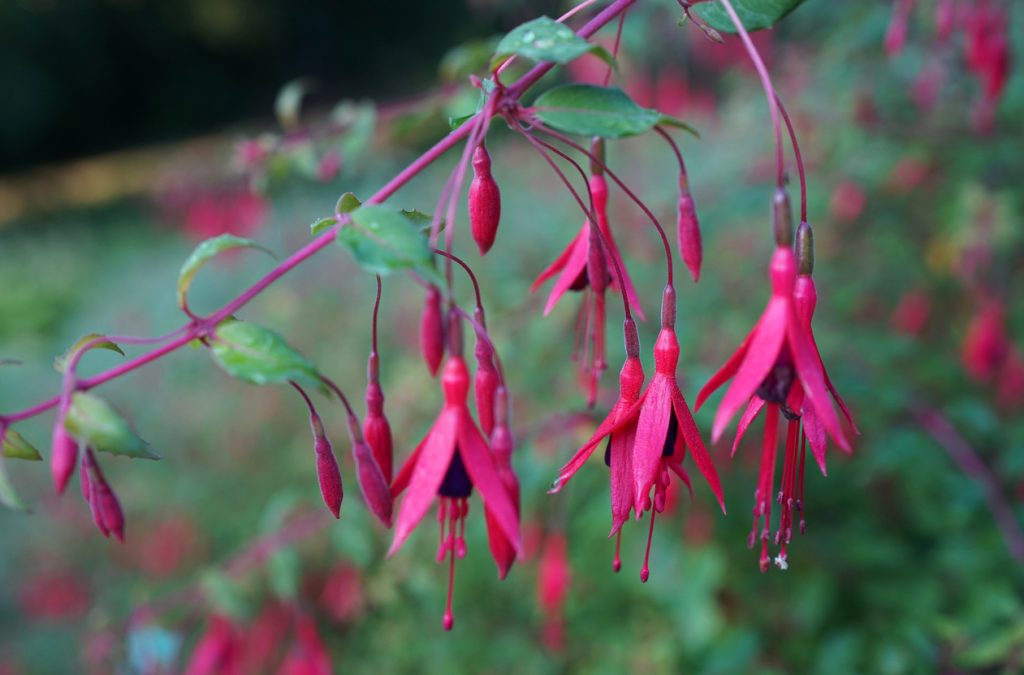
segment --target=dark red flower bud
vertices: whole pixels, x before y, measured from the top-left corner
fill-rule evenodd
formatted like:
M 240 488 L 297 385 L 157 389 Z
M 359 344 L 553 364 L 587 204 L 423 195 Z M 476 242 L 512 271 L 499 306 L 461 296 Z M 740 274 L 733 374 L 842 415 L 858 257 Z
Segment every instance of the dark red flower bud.
M 379 383 L 379 372 L 378 357 L 376 353 L 371 353 L 369 358 L 368 375 L 369 380 L 366 391 L 365 398 L 367 409 L 367 413 L 363 426 L 363 433 L 366 441 L 372 450 L 375 460 L 386 483 L 391 483 L 393 468 L 393 440 L 390 425 L 383 409 L 384 395 Z
M 314 448 L 316 459 L 316 469 L 321 495 L 325 504 L 336 518 L 340 518 L 340 509 L 343 498 L 343 486 L 340 471 L 330 442 L 326 435 L 319 415 L 311 410 L 310 415 L 310 422 L 314 438 Z
M 474 171 L 474 177 L 469 188 L 468 203 L 470 221 L 473 237 L 482 255 L 486 254 L 494 243 L 500 219 L 501 209 L 500 190 L 491 173 L 491 160 L 483 142 L 474 150 L 472 162 Z
M 474 390 L 476 406 L 481 429 L 486 437 L 490 437 L 494 428 L 495 410 L 495 391 L 499 383 L 499 378 L 494 361 L 493 350 L 489 342 L 485 339 L 478 337 L 475 349 L 477 364 Z
M 94 522 L 106 538 L 112 533 L 122 544 L 125 539 L 125 521 L 122 509 L 115 494 L 106 481 L 91 449 L 87 448 L 85 452 L 86 457 L 84 464 L 87 469 L 89 485 L 88 492 L 88 498 Z
M 686 185 L 685 177 L 680 177 L 680 184 L 681 191 L 678 203 L 678 220 L 677 225 L 678 243 L 681 257 L 693 276 L 694 281 L 698 282 L 702 261 L 702 242 L 699 224 L 693 198 Z
M 421 350 L 429 371 L 431 375 L 436 376 L 444 355 L 445 336 L 444 323 L 441 305 L 442 297 L 439 289 L 435 286 L 430 286 L 428 289 L 421 318 L 420 331 Z
M 53 429 L 51 449 L 51 470 L 57 494 L 63 494 L 66 488 L 67 483 L 74 471 L 78 458 L 78 442 L 69 435 L 64 426 L 64 415 L 59 415 Z
M 359 430 L 359 422 L 353 415 L 348 418 L 349 429 L 353 444 L 352 452 L 356 465 L 358 483 L 365 502 L 371 511 L 386 527 L 390 528 L 392 523 L 393 500 L 390 490 L 389 484 L 375 458 L 372 448 L 362 437 Z

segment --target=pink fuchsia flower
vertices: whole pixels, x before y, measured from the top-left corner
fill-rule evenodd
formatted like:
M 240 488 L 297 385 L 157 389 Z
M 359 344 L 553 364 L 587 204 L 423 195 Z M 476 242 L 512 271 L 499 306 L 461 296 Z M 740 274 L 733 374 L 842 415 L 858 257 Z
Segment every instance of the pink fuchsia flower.
M 465 555 L 465 519 L 469 511 L 468 499 L 474 486 L 479 489 L 486 509 L 494 516 L 488 537 L 504 536 L 518 556 L 522 554 L 519 520 L 513 499 L 503 482 L 494 458 L 468 409 L 469 374 L 463 359 L 457 319 L 453 319 L 450 330 L 449 357 L 442 374 L 442 385 L 445 401 L 440 414 L 428 433 L 406 461 L 396 477 L 390 492 L 396 498 L 405 492 L 398 516 L 389 556 L 396 552 L 423 518 L 435 498 L 439 498 L 438 519 L 441 524 L 441 540 L 438 552 L 438 561 L 449 555 L 449 587 L 444 623 L 447 631 L 454 625 L 451 607 L 456 559 Z M 445 522 L 449 531 L 445 537 Z
M 796 260 L 792 249 L 787 246 L 778 246 L 773 255 L 770 270 L 772 296 L 761 318 L 739 348 L 701 390 L 695 403 L 698 409 L 711 394 L 731 379 L 731 383 L 716 413 L 711 437 L 716 443 L 732 417 L 756 395 L 764 401 L 786 406 L 795 383 L 828 432 L 840 447 L 847 451 L 851 447 L 842 432 L 838 418 L 829 398 L 829 389 L 817 350 L 798 315 L 793 295 L 797 273 Z
M 975 380 L 983 382 L 992 379 L 1001 368 L 1009 352 L 1010 342 L 1005 323 L 1005 307 L 999 299 L 990 298 L 984 300 L 969 325 L 963 342 L 961 356 L 963 365 L 968 375 Z
M 636 429 L 635 416 L 628 416 L 640 397 L 645 377 L 639 355 L 639 339 L 635 323 L 631 319 L 627 319 L 624 327 L 627 357 L 620 372 L 620 391 L 618 399 L 592 436 L 561 469 L 549 492 L 553 494 L 559 492 L 585 463 L 604 439 L 607 438 L 604 456 L 605 464 L 609 467 L 611 498 L 612 526 L 609 535 L 617 537 L 613 568 L 617 573 L 621 568 L 620 554 L 621 536 L 621 526 L 628 521 L 634 504 L 632 456 Z
M 520 517 L 520 486 L 511 464 L 511 458 L 514 447 L 514 442 L 509 425 L 509 402 L 506 388 L 502 385 L 498 387 L 495 393 L 495 409 L 496 413 L 495 424 L 490 437 L 491 449 L 497 471 L 503 485 L 512 501 L 517 519 Z M 494 512 L 485 506 L 485 514 L 489 536 L 489 547 L 498 568 L 499 580 L 504 580 L 517 557 L 517 550 L 510 539 L 505 536 Z
M 568 291 L 581 291 L 590 285 L 588 265 L 591 247 L 595 246 L 595 239 L 591 234 L 591 224 L 589 220 L 584 223 L 576 237 L 552 264 L 542 271 L 531 287 L 531 292 L 535 291 L 549 279 L 558 276 L 544 308 L 544 316 L 549 314 L 562 296 Z M 638 297 L 611 232 L 607 217 L 607 205 L 608 189 L 604 175 L 596 173 L 589 178 L 590 191 L 601 235 L 596 240 L 607 242 L 609 250 L 607 254 L 613 256 L 622 272 L 622 280 L 631 306 L 642 320 L 643 314 Z M 615 266 L 606 261 L 605 272 L 613 289 L 617 289 L 619 281 L 614 270 Z
M 372 450 L 374 459 L 386 483 L 390 484 L 393 471 L 393 438 L 389 422 L 384 412 L 384 396 L 379 379 L 379 357 L 376 351 L 370 354 L 368 361 L 368 382 L 365 394 L 365 398 L 367 413 L 363 425 L 363 434 L 367 443 Z
M 90 506 L 92 516 L 95 524 L 105 538 L 113 534 L 122 544 L 125 539 L 125 521 L 123 511 L 115 494 L 107 482 L 102 472 L 91 448 L 87 448 L 82 454 L 81 483 L 83 497 Z

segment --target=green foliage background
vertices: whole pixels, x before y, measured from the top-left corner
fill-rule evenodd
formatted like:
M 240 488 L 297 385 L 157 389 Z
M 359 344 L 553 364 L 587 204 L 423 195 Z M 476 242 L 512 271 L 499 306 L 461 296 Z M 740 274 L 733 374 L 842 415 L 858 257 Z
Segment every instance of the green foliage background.
M 934 111 L 920 114 L 909 97 L 910 86 L 932 49 L 931 14 L 917 12 L 906 53 L 889 62 L 881 52 L 889 4 L 808 2 L 776 30 L 772 66 L 797 125 L 810 170 L 810 215 L 817 232 L 819 305 L 815 326 L 824 359 L 862 429 L 851 458 L 830 453 L 828 478 L 807 467 L 808 533 L 792 542 L 789 571 L 760 574 L 746 543 L 758 452 L 751 442 L 730 462 L 726 441 L 712 452 L 724 477 L 729 516 L 715 514 L 710 492 L 696 479 L 696 500 L 658 522 L 649 584 L 637 580 L 647 526 L 627 526 L 622 574 L 612 575 L 606 468 L 596 459 L 560 497 L 544 495 L 557 469 L 593 425 L 554 420 L 560 434 L 538 433 L 554 414 L 586 413 L 570 364 L 575 313 L 571 298 L 542 320 L 542 296 L 528 294 L 529 282 L 580 227 L 576 207 L 524 144 L 496 126 L 491 150 L 505 202 L 496 249 L 482 262 L 466 236 L 458 245 L 480 274 L 491 327 L 508 372 L 513 395 L 525 521 L 533 529 L 565 524 L 573 569 L 564 652 L 541 648 L 535 555 L 500 584 L 487 551 L 478 502 L 470 518 L 469 553 L 458 569 L 455 632 L 441 630 L 446 571 L 432 562 L 437 535 L 430 521 L 393 560 L 384 560 L 388 537 L 360 504 L 350 460 L 343 461 L 347 493 L 340 522 L 297 546 L 291 563 L 279 561 L 223 587 L 214 570 L 293 506 L 319 507 L 310 441 L 301 403 L 287 388 L 258 388 L 228 379 L 201 353 L 187 349 L 101 390 L 165 456 L 161 463 L 102 458 L 128 515 L 128 544 L 122 548 L 96 535 L 76 494 L 54 499 L 44 465 L 7 463 L 33 514 L 0 513 L 0 655 L 31 673 L 77 672 L 88 636 L 113 630 L 117 672 L 137 672 L 126 620 L 132 610 L 205 578 L 205 599 L 154 617 L 153 623 L 190 648 L 211 605 L 248 617 L 274 589 L 303 588 L 340 560 L 361 568 L 365 603 L 358 617 L 340 624 L 318 617 L 339 672 L 562 672 L 827 673 L 1018 672 L 1024 659 L 1024 575 L 996 528 L 981 486 L 963 474 L 909 412 L 916 401 L 943 411 L 992 469 L 1020 524 L 1024 473 L 1024 422 L 1018 409 L 997 406 L 992 389 L 969 381 L 960 363 L 960 347 L 976 300 L 953 270 L 957 255 L 980 241 L 995 252 L 985 278 L 1008 298 L 1010 332 L 1021 346 L 1024 312 L 1013 300 L 1021 289 L 1024 78 L 1013 72 L 993 137 L 973 136 L 967 118 L 978 84 L 964 74 L 958 49 L 948 57 L 950 75 Z M 3 229 L 0 257 L 0 356 L 21 358 L 24 367 L 3 369 L 0 408 L 12 410 L 55 393 L 59 382 L 49 363 L 81 334 L 96 331 L 158 334 L 177 326 L 173 281 L 191 246 L 136 202 L 22 221 Z M 694 74 L 720 95 L 717 120 L 694 118 L 703 139 L 681 138 L 705 235 L 705 272 L 698 286 L 680 282 L 681 380 L 689 400 L 755 321 L 767 296 L 770 176 L 771 136 L 762 94 L 748 71 Z M 281 332 L 358 400 L 364 382 L 373 283 L 338 249 L 325 252 L 262 295 L 242 315 Z M 421 293 L 411 281 L 396 276 L 385 280 L 381 327 L 383 382 L 400 461 L 436 414 L 441 395 L 418 358 L 415 339 Z M 258 239 L 280 254 L 308 239 L 308 224 L 329 211 L 343 190 L 365 197 L 416 154 L 417 134 L 379 138 L 376 150 L 326 186 L 293 179 L 271 187 L 271 223 Z M 631 11 L 624 44 L 636 73 L 686 61 L 699 32 L 677 29 L 668 3 Z M 676 188 L 672 156 L 654 137 L 612 144 L 608 156 L 670 223 Z M 613 191 L 612 222 L 650 314 L 654 313 L 663 280 L 658 245 L 648 225 Z M 67 571 L 90 589 L 89 610 L 73 622 L 29 617 L 21 598 L 26 579 L 50 567 Z M 142 573 L 136 553 L 168 513 L 192 522 L 202 543 L 171 576 L 155 579 Z M 204 269 L 189 296 L 197 309 L 218 307 L 269 265 L 257 255 Z M 930 295 L 934 311 L 924 332 L 914 339 L 894 332 L 888 320 L 904 291 Z M 431 212 L 451 157 L 395 196 L 395 205 Z M 867 193 L 866 208 L 853 222 L 836 222 L 828 205 L 836 185 L 852 179 Z M 892 170 L 908 156 L 931 167 L 924 181 L 908 192 L 892 188 Z M 347 454 L 342 413 L 322 406 L 340 458 Z M 866 128 L 853 120 L 859 98 L 873 97 L 880 121 Z M 609 322 L 610 390 L 622 355 L 615 315 Z M 86 374 L 114 364 L 119 356 L 99 351 L 84 360 Z M 43 448 L 49 418 L 18 426 Z M 994 206 L 995 230 L 977 229 L 978 203 Z M 444 127 L 440 116 L 412 126 L 425 139 Z M 1024 46 L 1024 14 L 1012 16 L 1011 44 Z M 696 417 L 707 431 L 715 400 Z M 641 342 L 649 350 L 655 327 L 644 325 Z

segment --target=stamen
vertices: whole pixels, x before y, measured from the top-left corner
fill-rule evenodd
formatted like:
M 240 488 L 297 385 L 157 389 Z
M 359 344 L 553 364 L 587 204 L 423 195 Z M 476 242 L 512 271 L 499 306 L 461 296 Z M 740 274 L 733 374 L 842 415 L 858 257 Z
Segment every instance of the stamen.
M 651 510 L 651 515 L 650 524 L 646 548 L 644 563 L 640 574 L 640 578 L 643 583 L 647 583 L 649 576 L 649 559 L 651 548 L 655 520 L 656 510 Z
M 797 489 L 797 497 L 795 503 L 796 508 L 800 513 L 799 529 L 801 534 L 804 534 L 806 530 L 806 523 L 804 517 L 804 483 L 805 463 L 807 438 L 802 433 L 801 437 Z
M 621 527 L 617 533 L 615 549 L 615 553 L 613 561 L 613 572 L 618 573 L 621 569 L 621 560 L 620 553 L 622 533 Z
M 446 553 L 445 538 L 446 506 L 447 498 L 440 497 L 437 514 L 437 519 L 439 523 L 440 535 L 439 546 L 436 555 L 437 562 L 441 563 L 444 559 Z
M 468 499 L 464 498 L 459 500 L 460 504 L 459 522 L 458 535 L 455 541 L 455 549 L 457 557 L 461 559 L 465 557 L 466 553 L 465 530 L 469 507 Z
M 449 556 L 449 575 L 446 608 L 443 620 L 444 630 L 451 631 L 454 624 L 454 619 L 452 609 L 453 590 L 455 578 L 455 561 L 456 557 L 453 549 Z

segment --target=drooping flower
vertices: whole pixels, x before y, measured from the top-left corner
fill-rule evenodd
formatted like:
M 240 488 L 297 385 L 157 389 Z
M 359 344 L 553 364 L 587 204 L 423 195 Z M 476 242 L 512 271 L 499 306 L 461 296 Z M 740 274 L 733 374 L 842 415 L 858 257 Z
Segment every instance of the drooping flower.
M 489 438 L 494 428 L 495 420 L 495 396 L 499 383 L 499 375 L 495 366 L 493 346 L 486 335 L 478 335 L 476 340 L 474 353 L 476 358 L 477 366 L 474 385 L 474 394 L 478 418 L 484 435 Z M 485 329 L 485 316 L 482 307 L 477 307 L 474 313 L 476 322 L 480 329 Z
M 983 382 L 992 379 L 1000 370 L 1010 349 L 1010 342 L 1005 323 L 1005 307 L 1000 300 L 993 298 L 984 300 L 969 325 L 963 342 L 961 355 L 963 365 L 968 375 L 975 380 Z
M 330 675 L 334 672 L 331 663 L 330 657 L 320 637 L 315 620 L 308 614 L 296 612 L 295 621 L 295 636 L 292 644 L 279 671 L 279 675 Z
M 193 651 L 190 660 L 183 671 L 184 675 L 215 675 L 237 672 L 237 667 L 241 637 L 240 630 L 231 619 L 223 615 L 215 614 L 209 618 L 206 629 Z
M 379 356 L 375 351 L 370 354 L 368 361 L 368 382 L 365 394 L 367 412 L 363 425 L 363 433 L 366 441 L 372 449 L 374 458 L 386 483 L 390 483 L 393 471 L 393 438 L 389 422 L 384 412 L 384 397 L 379 378 Z
M 610 477 L 612 524 L 609 536 L 617 536 L 613 568 L 617 573 L 621 568 L 620 552 L 621 538 L 621 526 L 628 521 L 634 504 L 632 457 L 636 430 L 635 415 L 629 416 L 639 398 L 644 382 L 644 372 L 639 356 L 639 339 L 635 323 L 630 319 L 626 319 L 624 328 L 627 357 L 620 372 L 620 389 L 619 398 L 591 437 L 561 469 L 549 492 L 553 494 L 561 490 L 589 458 L 604 439 L 608 439 L 605 448 L 604 460 L 609 469 Z
M 405 492 L 398 516 L 389 556 L 397 551 L 426 514 L 435 498 L 439 498 L 438 519 L 441 524 L 441 538 L 437 556 L 439 562 L 449 555 L 449 586 L 444 622 L 446 630 L 450 630 L 454 622 L 451 607 L 456 559 L 465 555 L 465 519 L 469 511 L 468 499 L 474 486 L 479 489 L 485 507 L 493 516 L 488 537 L 504 536 L 518 556 L 522 551 L 518 517 L 514 502 L 503 482 L 494 457 L 468 409 L 469 375 L 463 358 L 460 330 L 454 314 L 449 329 L 449 357 L 441 375 L 445 402 L 440 413 L 430 430 L 403 465 L 391 487 L 391 494 L 396 498 Z
M 821 470 L 825 474 L 825 446 L 830 433 L 843 450 L 850 451 L 829 396 L 838 404 L 853 430 L 857 431 L 848 409 L 828 377 L 814 339 L 811 325 L 817 297 L 811 274 L 813 270 L 813 245 L 809 224 L 801 223 L 798 238 L 800 273 L 797 277 L 797 260 L 788 244 L 788 198 L 776 194 L 776 233 L 778 244 L 771 265 L 772 297 L 762 318 L 740 348 L 698 394 L 697 407 L 731 376 L 734 380 L 716 415 L 714 434 L 719 434 L 732 415 L 725 407 L 731 396 L 742 403 L 745 397 L 746 407 L 739 421 L 732 451 L 734 455 L 741 439 L 761 410 L 766 409 L 760 468 L 748 546 L 752 548 L 759 537 L 762 543 L 759 564 L 763 573 L 771 563 L 768 549 L 777 449 L 778 419 L 780 411 L 787 420 L 782 487 L 775 500 L 780 503 L 781 513 L 775 543 L 781 549 L 775 561 L 782 570 L 788 566 L 787 546 L 792 536 L 794 510 L 800 513 L 800 531 L 804 532 L 803 505 L 803 486 L 806 446 L 809 442 Z
M 54 426 L 52 434 L 50 466 L 55 487 L 58 495 L 63 494 L 66 488 L 67 483 L 73 473 L 78 460 L 79 444 L 67 431 L 64 424 L 65 410 L 58 418 Z
M 665 289 L 662 308 L 662 327 L 655 345 L 655 373 L 646 390 L 637 396 L 643 377 L 638 358 L 638 348 L 631 347 L 630 330 L 627 322 L 627 360 L 620 378 L 620 401 L 588 442 L 563 469 L 552 491 L 557 491 L 582 464 L 602 439 L 609 437 L 607 457 L 612 474 L 613 504 L 613 534 L 617 532 L 632 507 L 639 519 L 645 511 L 651 509 L 651 522 L 641 580 L 646 582 L 649 575 L 649 558 L 655 513 L 664 511 L 670 474 L 674 473 L 689 487 L 689 478 L 682 466 L 686 448 L 690 449 L 698 468 L 709 484 L 721 507 L 725 510 L 720 481 L 675 378 L 680 350 L 674 328 L 676 315 L 674 290 L 670 286 Z
M 82 454 L 81 469 L 81 486 L 83 497 L 90 506 L 92 516 L 95 524 L 105 538 L 113 534 L 122 544 L 125 539 L 125 521 L 123 512 L 115 493 L 107 482 L 102 472 L 91 448 L 86 448 Z
M 439 289 L 432 285 L 428 287 L 420 322 L 420 341 L 422 354 L 431 375 L 436 375 L 444 355 L 444 321 L 441 306 L 441 294 Z
M 509 425 L 509 402 L 506 388 L 502 385 L 497 388 L 495 398 L 496 419 L 490 438 L 491 450 L 499 477 L 513 503 L 517 520 L 520 516 L 520 486 L 511 464 L 511 458 L 514 447 L 514 441 Z M 493 511 L 485 506 L 485 514 L 489 536 L 489 547 L 498 568 L 499 579 L 504 580 L 517 556 L 517 551 L 508 537 L 504 536 L 502 529 Z
M 584 292 L 584 299 L 577 324 L 577 336 L 574 357 L 580 364 L 583 388 L 587 393 L 589 407 L 595 404 L 600 377 L 607 367 L 605 334 L 607 289 L 619 289 L 619 273 L 631 307 L 643 319 L 643 313 L 634 288 L 612 235 L 607 216 L 607 204 L 608 192 L 606 180 L 600 167 L 595 162 L 588 182 L 596 223 L 586 220 L 575 239 L 554 262 L 539 275 L 531 287 L 531 292 L 536 290 L 547 280 L 558 275 L 544 310 L 545 317 L 551 311 L 565 292 L 570 290 Z M 598 158 L 603 154 L 603 143 L 597 139 L 591 152 Z

